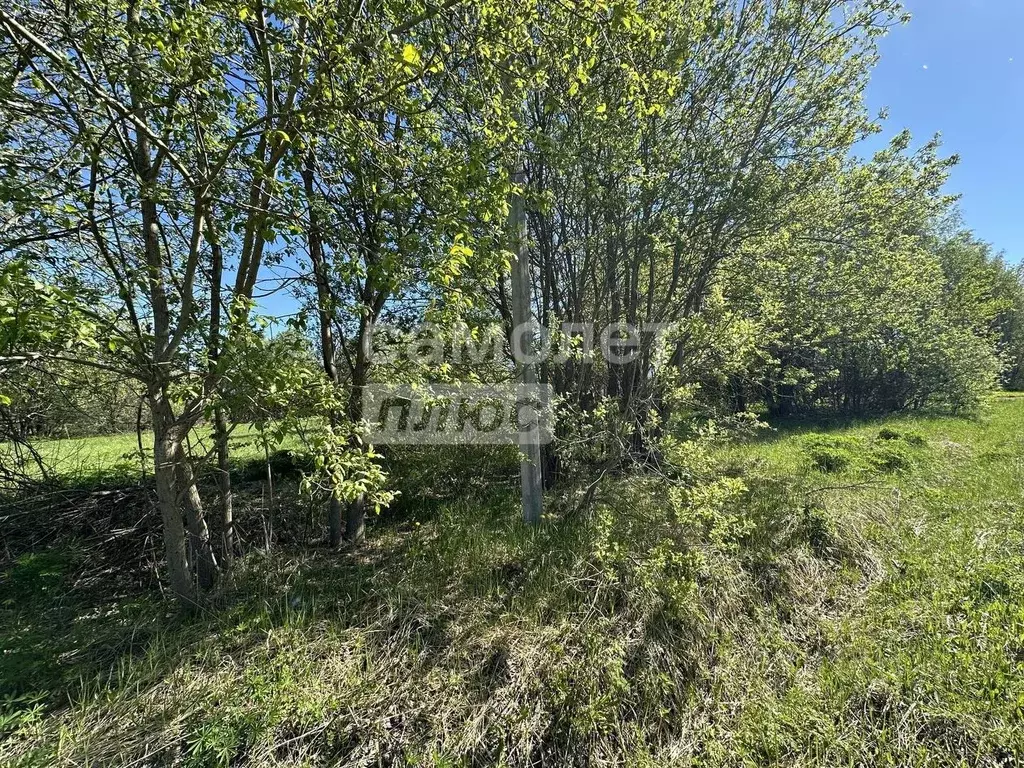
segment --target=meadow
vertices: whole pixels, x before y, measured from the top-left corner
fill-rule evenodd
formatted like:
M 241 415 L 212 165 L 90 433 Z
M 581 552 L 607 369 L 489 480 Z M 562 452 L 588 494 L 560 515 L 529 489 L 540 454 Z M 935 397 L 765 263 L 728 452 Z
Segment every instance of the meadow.
M 303 545 L 314 510 L 296 493 L 296 471 L 275 456 L 277 496 L 267 532 L 267 490 L 258 451 L 238 465 L 245 535 L 268 542 L 243 558 L 211 611 L 189 619 L 161 598 L 147 485 L 129 460 L 135 436 L 88 439 L 58 449 L 75 456 L 71 480 L 45 502 L 5 502 L 0 514 L 7 558 L 0 589 L 1 762 L 6 765 L 567 765 L 1013 765 L 1024 748 L 1024 398 L 999 397 L 977 419 L 901 415 L 881 420 L 790 422 L 717 447 L 712 458 L 717 475 L 741 483 L 740 491 L 706 518 L 673 519 L 652 480 L 631 476 L 606 479 L 588 513 L 551 500 L 552 517 L 535 529 L 518 522 L 514 457 L 503 451 L 474 455 L 474 476 L 461 472 L 466 456 L 391 456 L 392 470 L 407 482 L 399 501 L 372 522 L 373 534 L 364 548 L 340 553 Z

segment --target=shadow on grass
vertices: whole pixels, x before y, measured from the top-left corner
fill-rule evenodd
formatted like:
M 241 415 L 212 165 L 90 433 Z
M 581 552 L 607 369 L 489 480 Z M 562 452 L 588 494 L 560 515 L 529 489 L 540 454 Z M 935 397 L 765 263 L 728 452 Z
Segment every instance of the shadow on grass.
M 304 468 L 296 456 L 284 451 L 269 457 L 276 490 L 275 508 L 268 511 L 265 491 L 266 461 L 237 463 L 232 472 L 238 528 L 250 551 L 205 609 L 185 617 L 163 591 L 161 533 L 152 484 L 136 475 L 82 474 L 58 486 L 38 484 L 0 500 L 0 686 L 8 703 L 0 702 L 0 711 L 27 706 L 60 707 L 91 685 L 112 685 L 114 675 L 144 657 L 149 665 L 147 675 L 155 679 L 169 673 L 201 643 L 211 638 L 235 638 L 236 650 L 260 639 L 269 629 L 326 615 L 344 625 L 377 621 L 381 615 L 380 579 L 400 584 L 421 543 L 408 534 L 443 514 L 450 504 L 474 504 L 487 514 L 505 514 L 515 485 L 514 451 L 477 450 L 475 472 L 465 473 L 465 450 L 404 450 L 386 454 L 387 469 L 402 480 L 397 503 L 369 521 L 369 545 L 357 550 L 330 551 L 325 546 L 324 504 L 312 502 L 298 494 L 298 480 Z M 217 499 L 209 476 L 205 478 L 203 493 L 212 512 Z
M 763 419 L 769 429 L 760 430 L 742 441 L 748 444 L 768 444 L 791 437 L 810 433 L 821 434 L 828 434 L 863 428 L 869 428 L 886 426 L 892 428 L 926 417 L 951 417 L 947 413 L 920 411 L 909 412 L 894 414 L 859 414 L 855 415 L 835 413 L 804 414 Z M 963 416 L 966 421 L 972 417 Z

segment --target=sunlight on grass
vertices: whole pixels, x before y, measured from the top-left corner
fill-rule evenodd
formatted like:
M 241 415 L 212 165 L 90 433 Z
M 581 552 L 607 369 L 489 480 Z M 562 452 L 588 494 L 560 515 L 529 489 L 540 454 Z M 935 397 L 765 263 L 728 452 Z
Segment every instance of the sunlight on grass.
M 723 510 L 736 533 L 716 544 L 711 519 L 673 519 L 653 480 L 621 477 L 604 485 L 593 514 L 558 518 L 535 530 L 520 525 L 512 454 L 478 455 L 477 478 L 460 471 L 467 458 L 456 452 L 392 456 L 412 482 L 396 509 L 379 519 L 368 546 L 352 553 L 284 546 L 244 557 L 215 611 L 183 622 L 152 592 L 85 575 L 96 555 L 73 543 L 19 560 L 5 576 L 2 683 L 15 693 L 0 712 L 9 736 L 0 757 L 18 756 L 24 765 L 119 764 L 158 754 L 191 765 L 344 763 L 383 749 L 412 765 L 459 765 L 466 754 L 485 764 L 528 763 L 537 750 L 584 744 L 594 765 L 625 754 L 637 765 L 908 765 L 1001 764 L 1024 751 L 1024 414 L 1020 398 L 998 399 L 979 420 L 918 415 L 851 422 L 791 423 L 719 449 L 716 462 L 747 489 Z M 131 437 L 82 441 L 78 466 L 121 460 Z M 298 525 L 302 503 L 282 477 L 276 526 Z M 240 505 L 260 502 L 259 482 L 239 485 Z
M 151 477 L 153 473 L 152 435 L 146 430 L 141 435 L 142 451 L 140 455 L 139 438 L 135 433 L 89 437 L 34 440 L 32 445 L 52 475 L 66 482 L 75 481 L 107 482 L 121 478 L 139 478 L 143 473 Z M 264 459 L 264 448 L 257 430 L 253 426 L 243 424 L 235 427 L 230 437 L 232 462 L 239 466 Z M 214 448 L 211 427 L 201 425 L 192 430 L 189 437 L 197 455 L 204 456 L 211 462 Z M 278 450 L 295 450 L 300 447 L 297 438 L 289 438 L 283 446 L 271 447 L 271 451 Z M 11 445 L 0 444 L 0 459 L 14 463 Z M 39 467 L 29 461 L 23 464 L 28 476 L 41 478 Z

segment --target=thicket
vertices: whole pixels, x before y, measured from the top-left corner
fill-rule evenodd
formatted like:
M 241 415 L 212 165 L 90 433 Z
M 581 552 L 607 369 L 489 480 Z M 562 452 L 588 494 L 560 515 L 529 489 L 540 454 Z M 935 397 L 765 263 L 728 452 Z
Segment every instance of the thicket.
M 508 269 L 516 254 L 529 259 L 534 317 L 546 328 L 585 323 L 638 335 L 638 355 L 614 366 L 580 348 L 539 368 L 558 396 L 557 438 L 544 459 L 549 481 L 588 489 L 593 477 L 632 465 L 667 466 L 679 442 L 749 422 L 742 414 L 824 408 L 858 413 L 920 408 L 972 411 L 997 382 L 1020 387 L 1024 354 L 1024 286 L 990 247 L 947 223 L 955 202 L 941 192 L 951 164 L 934 140 L 916 151 L 907 133 L 870 158 L 857 158 L 858 142 L 881 129 L 862 104 L 878 38 L 904 17 L 893 0 L 610 1 L 392 2 L 59 2 L 28 0 L 0 11 L 0 330 L 0 401 L 7 440 L 145 425 L 153 450 L 166 575 L 175 596 L 191 606 L 213 589 L 236 555 L 229 435 L 238 423 L 254 423 L 269 454 L 287 438 L 300 439 L 307 456 L 306 488 L 324 504 L 328 543 L 361 542 L 367 513 L 395 498 L 381 462 L 366 441 L 361 392 L 373 381 L 501 381 L 514 374 L 511 364 L 427 367 L 381 355 L 372 335 L 379 324 L 513 328 Z M 670 498 L 691 516 L 729 496 L 729 485 L 686 469 L 675 474 Z M 288 333 L 274 337 L 259 316 L 260 298 L 273 288 L 295 292 L 301 305 Z M 214 434 L 208 451 L 188 439 L 198 425 Z M 205 467 L 213 467 L 214 493 L 199 481 Z

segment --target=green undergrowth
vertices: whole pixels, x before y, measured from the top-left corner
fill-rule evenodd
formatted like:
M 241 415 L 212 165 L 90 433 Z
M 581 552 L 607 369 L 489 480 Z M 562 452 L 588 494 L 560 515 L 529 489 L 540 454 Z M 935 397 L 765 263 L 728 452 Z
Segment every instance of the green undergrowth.
M 999 399 L 978 421 L 912 416 L 859 423 L 786 425 L 713 450 L 706 469 L 683 482 L 664 473 L 604 479 L 587 514 L 562 500 L 542 526 L 530 530 L 519 524 L 514 461 L 497 451 L 467 473 L 469 455 L 391 456 L 392 471 L 406 479 L 398 504 L 374 523 L 368 547 L 344 554 L 286 542 L 243 558 L 229 588 L 200 616 L 185 620 L 161 600 L 153 576 L 111 586 L 82 541 L 55 541 L 13 557 L 0 584 L 3 655 L 0 665 L 0 763 L 19 765 L 361 765 L 504 766 L 1011 765 L 1024 751 L 1024 402 Z

